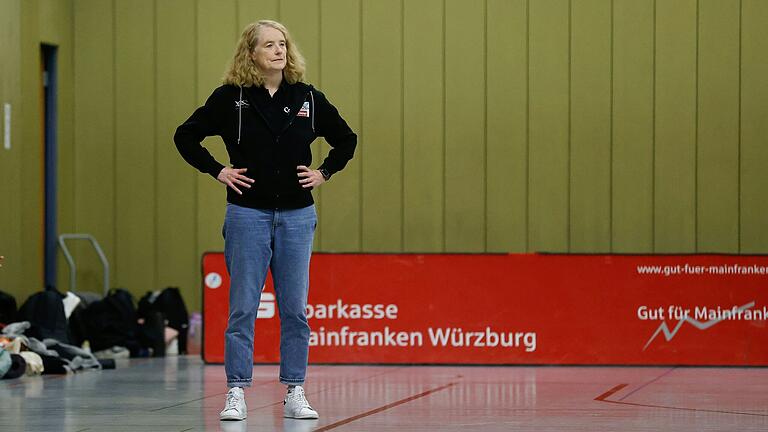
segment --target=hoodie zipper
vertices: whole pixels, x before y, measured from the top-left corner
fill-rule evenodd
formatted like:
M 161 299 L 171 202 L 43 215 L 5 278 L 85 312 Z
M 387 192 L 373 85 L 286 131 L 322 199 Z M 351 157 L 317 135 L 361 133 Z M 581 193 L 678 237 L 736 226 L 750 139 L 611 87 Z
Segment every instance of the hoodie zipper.
M 304 94 L 302 101 L 302 106 L 304 101 L 306 101 L 308 95 L 310 96 L 311 102 L 311 107 L 310 111 L 311 121 L 313 133 L 315 132 L 314 125 L 314 98 L 313 94 L 310 89 L 308 92 Z M 277 141 L 279 141 L 279 137 L 291 126 L 298 114 L 297 110 L 292 116 L 287 124 L 283 129 L 278 132 L 274 132 Z M 253 107 L 263 119 L 268 126 L 270 123 L 257 104 L 253 103 Z M 238 130 L 238 137 L 240 137 L 242 126 L 239 121 Z
M 286 130 L 288 130 L 298 115 L 298 113 L 301 109 L 301 107 L 294 113 L 293 113 L 291 118 L 289 122 L 288 123 L 277 136 L 281 136 Z M 302 103 L 301 103 L 303 107 L 303 104 L 307 98 L 307 94 L 303 95 Z M 313 101 L 313 98 L 311 90 L 308 93 L 312 99 Z M 313 133 L 314 131 L 314 125 L 312 125 Z M 311 112 L 315 111 L 312 108 Z

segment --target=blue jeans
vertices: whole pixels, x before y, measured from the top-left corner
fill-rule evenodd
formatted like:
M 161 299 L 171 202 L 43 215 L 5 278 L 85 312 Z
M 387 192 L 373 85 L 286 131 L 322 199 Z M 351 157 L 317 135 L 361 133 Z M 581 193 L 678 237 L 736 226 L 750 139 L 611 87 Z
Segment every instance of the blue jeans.
M 253 209 L 227 204 L 223 233 L 225 240 L 225 258 L 230 278 L 229 313 L 228 327 L 225 333 L 225 368 L 228 387 L 247 387 L 251 385 L 252 379 L 254 340 L 254 326 L 263 286 L 269 269 L 271 269 L 281 325 L 279 382 L 286 384 L 303 385 L 307 367 L 310 330 L 306 316 L 306 311 L 309 283 L 309 266 L 317 217 L 314 205 L 300 209 L 276 210 Z

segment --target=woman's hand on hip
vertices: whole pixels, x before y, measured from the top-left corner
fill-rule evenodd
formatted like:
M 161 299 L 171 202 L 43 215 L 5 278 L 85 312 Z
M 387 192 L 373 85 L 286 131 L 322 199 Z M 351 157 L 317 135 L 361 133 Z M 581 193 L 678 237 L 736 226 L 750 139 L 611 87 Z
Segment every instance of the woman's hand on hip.
M 250 184 L 254 183 L 254 180 L 243 175 L 247 170 L 246 168 L 242 168 L 238 169 L 234 168 L 224 167 L 217 176 L 217 180 L 222 183 L 235 190 L 239 194 L 243 195 L 236 185 L 239 185 L 245 188 L 251 188 Z
M 318 186 L 326 181 L 322 173 L 318 170 L 313 170 L 305 166 L 301 165 L 297 166 L 297 170 L 299 181 L 303 188 L 310 188 Z

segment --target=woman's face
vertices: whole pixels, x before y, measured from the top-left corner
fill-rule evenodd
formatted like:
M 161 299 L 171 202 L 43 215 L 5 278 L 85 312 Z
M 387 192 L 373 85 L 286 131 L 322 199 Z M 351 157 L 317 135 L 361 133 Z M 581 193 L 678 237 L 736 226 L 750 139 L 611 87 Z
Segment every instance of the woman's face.
M 261 28 L 257 40 L 256 46 L 252 52 L 252 56 L 257 66 L 263 73 L 267 73 L 281 71 L 285 68 L 287 51 L 285 38 L 282 32 L 274 28 L 265 26 Z

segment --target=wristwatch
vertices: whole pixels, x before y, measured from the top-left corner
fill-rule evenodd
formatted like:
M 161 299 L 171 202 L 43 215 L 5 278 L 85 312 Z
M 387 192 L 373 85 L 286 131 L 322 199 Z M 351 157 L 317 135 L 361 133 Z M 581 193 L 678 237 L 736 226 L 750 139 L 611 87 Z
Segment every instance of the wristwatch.
M 326 181 L 327 181 L 330 179 L 331 175 L 328 171 L 328 170 L 324 168 L 320 168 L 318 171 L 320 172 Z

